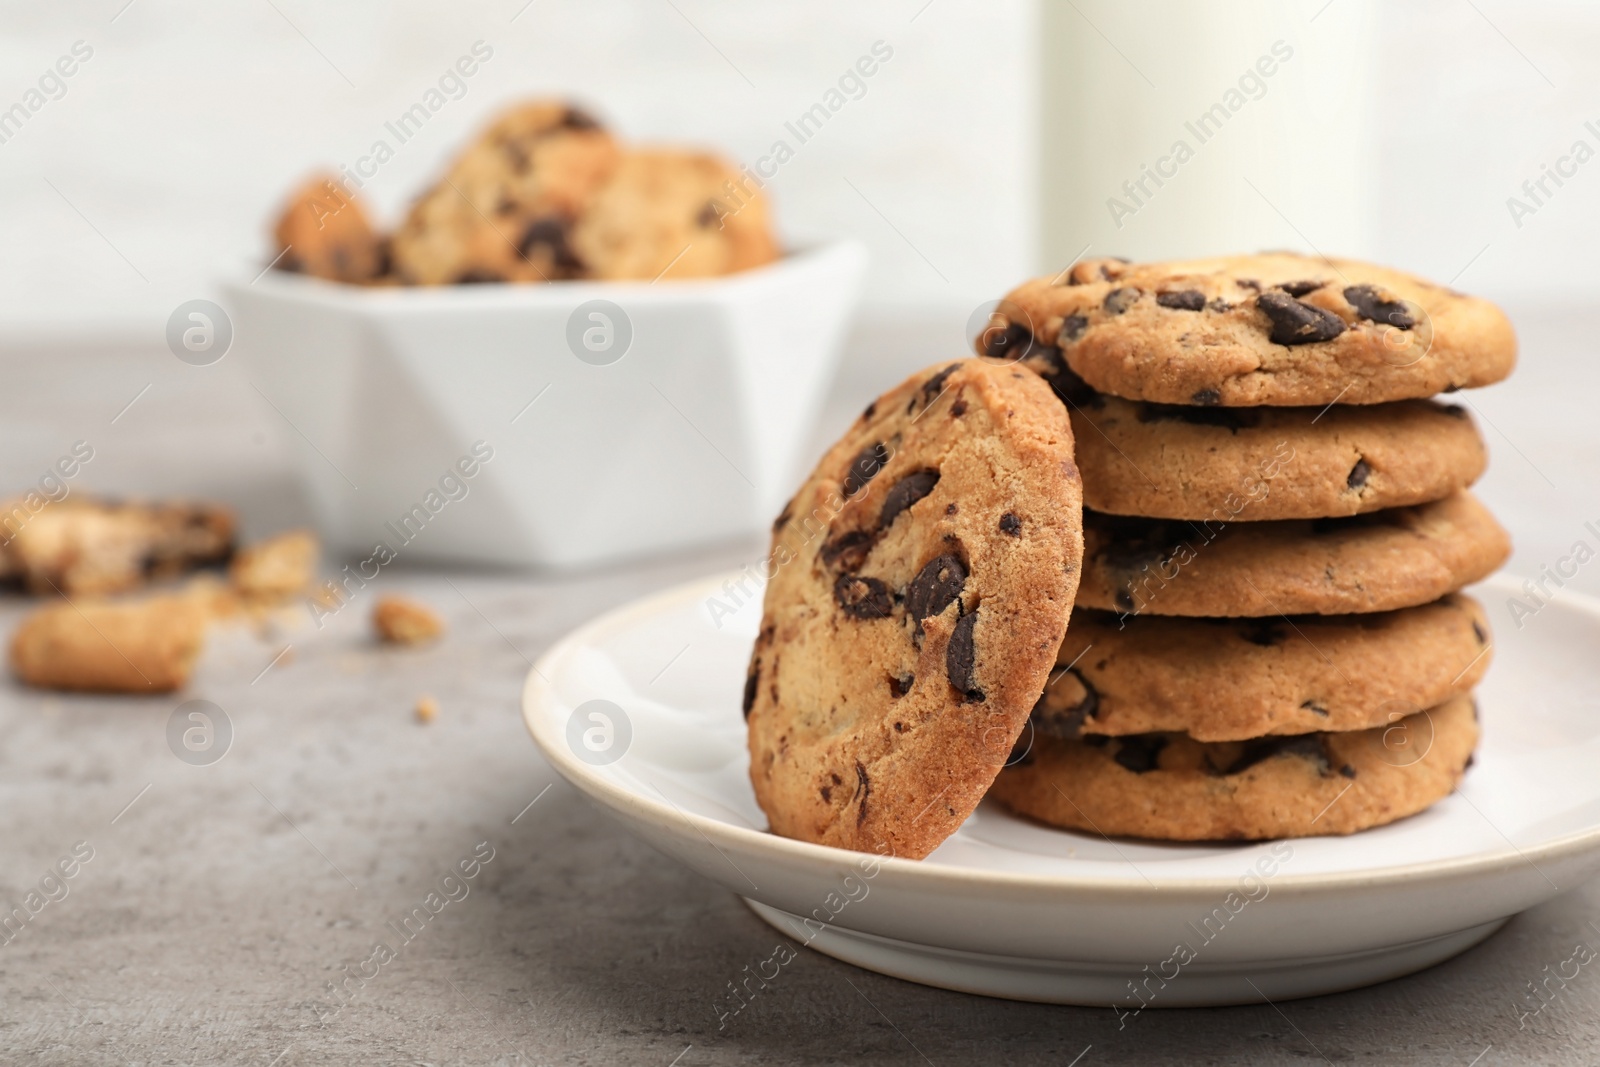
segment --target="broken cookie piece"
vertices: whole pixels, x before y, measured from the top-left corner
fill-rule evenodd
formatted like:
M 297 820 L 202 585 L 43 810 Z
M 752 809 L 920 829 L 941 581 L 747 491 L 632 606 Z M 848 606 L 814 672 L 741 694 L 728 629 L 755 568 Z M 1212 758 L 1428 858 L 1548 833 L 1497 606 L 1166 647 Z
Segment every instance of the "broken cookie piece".
M 12 503 L 0 503 L 0 578 L 35 594 L 102 595 L 133 589 L 152 579 L 170 577 L 201 566 L 225 561 L 233 552 L 235 519 L 230 509 L 211 503 L 120 503 L 73 496 L 32 514 Z
M 412 645 L 424 643 L 435 639 L 443 633 L 444 622 L 426 605 L 400 596 L 385 596 L 376 601 L 372 615 L 373 627 L 380 640 L 389 644 Z
M 201 649 L 207 618 L 206 607 L 192 596 L 161 596 L 126 602 L 57 602 L 38 609 L 24 619 L 11 639 L 10 654 L 11 669 L 24 684 L 41 688 L 96 692 L 133 693 L 163 693 L 185 685 Z

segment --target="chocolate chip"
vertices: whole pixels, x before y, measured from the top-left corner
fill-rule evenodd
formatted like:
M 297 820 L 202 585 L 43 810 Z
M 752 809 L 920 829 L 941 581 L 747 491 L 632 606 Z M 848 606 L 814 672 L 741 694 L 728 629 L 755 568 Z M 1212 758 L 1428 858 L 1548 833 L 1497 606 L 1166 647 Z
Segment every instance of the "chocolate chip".
M 1277 619 L 1254 619 L 1244 623 L 1240 635 L 1250 643 L 1264 647 L 1272 647 L 1283 641 L 1287 633 L 1283 625 Z
M 1235 280 L 1235 284 L 1240 287 L 1260 292 L 1261 285 L 1258 280 L 1247 278 L 1239 278 Z
M 1118 738 L 1118 747 L 1112 758 L 1124 768 L 1137 774 L 1141 774 L 1157 769 L 1160 752 L 1168 745 L 1168 739 L 1162 735 L 1150 734 L 1148 735 L 1132 735 Z
M 947 676 L 952 687 L 963 694 L 968 702 L 984 701 L 984 693 L 977 686 L 973 676 L 975 661 L 974 630 L 979 617 L 976 609 L 958 621 L 951 635 L 946 652 L 946 664 Z
M 1328 709 L 1320 705 L 1314 700 L 1305 700 L 1300 706 L 1301 709 L 1310 711 L 1315 714 L 1326 717 L 1330 714 Z
M 908 673 L 900 676 L 888 676 L 888 686 L 893 697 L 898 698 L 903 697 L 912 687 L 915 680 L 913 674 Z M 897 723 L 897 728 L 903 729 L 902 725 Z
M 759 659 L 753 658 L 749 667 L 743 694 L 743 714 L 746 719 L 750 716 L 758 689 L 761 667 Z
M 1100 394 L 1069 368 L 1060 349 L 1051 348 L 1029 361 L 1029 365 L 1052 387 L 1053 391 L 1069 405 L 1078 408 L 1091 407 L 1098 408 L 1104 404 Z
M 1203 406 L 1213 406 L 1220 403 L 1220 392 L 1215 389 L 1208 388 L 1199 390 L 1192 394 L 1190 400 L 1192 404 Z
M 873 478 L 888 463 L 890 456 L 886 447 L 881 441 L 865 447 L 852 462 L 843 482 L 843 491 L 846 496 L 853 496 Z
M 1020 537 L 1022 524 L 1020 519 L 1014 512 L 1006 512 L 1001 517 L 997 525 L 1000 531 L 1012 537 Z
M 858 619 L 872 619 L 889 617 L 893 607 L 893 597 L 887 585 L 879 579 L 848 574 L 842 574 L 835 580 L 834 593 L 836 601 L 846 614 Z
M 562 124 L 565 128 L 581 130 L 592 130 L 601 128 L 599 122 L 587 113 L 578 108 L 568 107 L 563 115 Z
M 776 534 L 781 531 L 788 522 L 792 516 L 793 499 L 784 505 L 784 507 L 780 514 L 774 521 L 772 525 L 772 532 Z
M 922 620 L 941 613 L 958 598 L 965 585 L 969 572 L 962 560 L 954 554 L 944 554 L 925 565 L 910 583 L 906 591 L 906 608 L 909 617 L 920 627 Z
M 491 284 L 505 282 L 505 278 L 492 272 L 474 268 L 466 271 L 455 279 L 455 284 Z
M 928 379 L 923 385 L 921 393 L 925 406 L 932 403 L 944 390 L 946 380 L 959 368 L 960 364 L 951 364 Z
M 1371 472 L 1371 468 L 1364 458 L 1358 460 L 1347 476 L 1347 486 L 1353 490 L 1363 487 L 1367 482 Z
M 952 516 L 958 514 L 958 506 L 954 501 L 946 505 L 945 514 L 948 516 Z
M 1278 287 L 1293 297 L 1298 298 L 1306 295 L 1326 285 L 1326 281 L 1314 280 L 1299 281 L 1284 283 Z
M 1323 733 L 1260 738 L 1243 742 L 1233 760 L 1221 766 L 1216 765 L 1208 756 L 1207 761 L 1215 772 L 1222 775 L 1238 774 L 1270 758 L 1287 755 L 1307 759 L 1315 764 L 1320 774 L 1325 776 L 1332 771 Z
M 1156 297 L 1157 304 L 1164 308 L 1197 312 L 1203 310 L 1206 305 L 1206 296 L 1198 290 L 1183 290 L 1179 291 L 1158 293 Z
M 1075 314 L 1064 318 L 1057 335 L 1057 344 L 1077 340 L 1084 332 L 1089 324 L 1085 316 Z
M 717 200 L 708 200 L 702 207 L 695 219 L 696 224 L 699 228 L 708 229 L 714 226 L 719 229 L 723 228 L 721 221 L 726 211 Z
M 1323 309 L 1301 302 L 1283 292 L 1267 291 L 1256 298 L 1256 306 L 1266 314 L 1273 324 L 1269 337 L 1273 343 L 1288 346 L 1329 341 L 1346 330 L 1343 321 L 1336 315 Z
M 1339 769 L 1339 773 L 1343 776 L 1349 779 L 1354 779 L 1358 776 L 1355 768 L 1348 764 L 1344 764 Z
M 899 515 L 927 496 L 938 483 L 940 476 L 938 470 L 924 469 L 907 474 L 894 484 L 885 495 L 879 518 L 879 529 L 887 529 Z
M 862 566 L 876 541 L 876 535 L 873 531 L 857 530 L 848 530 L 823 543 L 818 553 L 825 565 L 847 572 L 854 572 Z
M 876 409 L 876 402 L 875 400 L 868 403 L 861 416 L 863 421 L 867 421 L 871 419 L 875 413 Z
M 1383 293 L 1372 285 L 1355 285 L 1344 289 L 1343 296 L 1361 318 L 1391 325 L 1403 330 L 1409 330 L 1415 326 L 1416 320 L 1409 308 L 1399 299 L 1386 299 Z
M 1008 359 L 1014 361 L 1027 357 L 1034 350 L 1035 340 L 1031 331 L 1026 325 L 1017 323 L 1008 323 L 1003 330 L 989 329 L 982 334 L 983 347 L 982 354 L 987 357 Z
M 584 265 L 569 243 L 571 224 L 569 220 L 560 216 L 548 216 L 533 221 L 525 230 L 517 248 L 523 259 L 531 259 L 533 253 L 542 248 L 547 250 L 554 265 L 564 270 L 580 271 Z
M 851 799 L 859 798 L 858 816 L 857 821 L 859 826 L 864 820 L 867 810 L 867 803 L 871 790 L 871 783 L 862 763 L 858 759 L 855 763 L 858 781 L 857 788 Z
M 1075 668 L 1069 667 L 1049 683 L 1030 713 L 1030 720 L 1045 734 L 1071 740 L 1081 737 L 1084 723 L 1097 713 L 1100 697 L 1095 687 Z M 1062 706 L 1052 698 L 1061 684 L 1070 679 L 1069 685 L 1075 685 L 1083 690 L 1081 696 L 1068 690 L 1068 699 L 1077 695 L 1076 701 Z
M 1487 643 L 1487 636 L 1485 632 L 1478 622 L 1474 620 L 1471 625 L 1473 632 L 1478 643 L 1482 645 Z
M 1115 315 L 1122 314 L 1137 301 L 1142 291 L 1134 287 L 1121 287 L 1110 291 L 1104 299 L 1102 306 L 1109 313 Z
M 951 406 L 949 414 L 952 417 L 958 418 L 965 414 L 967 407 L 966 399 L 957 399 Z
M 1211 300 L 1207 305 L 1207 309 L 1215 313 L 1221 313 L 1231 311 L 1234 305 L 1219 297 Z
M 831 799 L 832 787 L 829 785 L 822 785 L 819 790 L 820 795 L 825 802 L 831 803 Z

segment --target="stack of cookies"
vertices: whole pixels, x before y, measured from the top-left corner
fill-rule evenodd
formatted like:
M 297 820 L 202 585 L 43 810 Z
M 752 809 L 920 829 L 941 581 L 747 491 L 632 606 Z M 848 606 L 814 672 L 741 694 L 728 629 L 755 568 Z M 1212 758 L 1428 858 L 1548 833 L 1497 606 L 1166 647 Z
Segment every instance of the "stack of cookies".
M 759 179 L 711 154 L 687 149 L 628 149 L 586 112 L 560 101 L 532 101 L 507 110 L 460 153 L 437 183 L 418 198 L 398 231 L 386 236 L 373 225 L 356 192 L 364 182 L 349 173 L 315 175 L 292 193 L 273 231 L 277 267 L 352 284 L 430 285 L 595 279 L 649 281 L 717 276 L 764 265 L 779 255 Z
M 953 832 L 986 794 L 1041 823 L 1093 833 L 1176 840 L 1253 839 L 1352 832 L 1414 814 L 1450 793 L 1470 762 L 1479 732 L 1471 692 L 1491 658 L 1483 610 L 1459 590 L 1493 571 L 1510 551 L 1505 533 L 1467 490 L 1486 466 L 1484 444 L 1465 410 L 1429 397 L 1502 379 L 1515 363 L 1515 335 L 1494 306 L 1405 275 L 1356 262 L 1270 254 L 1186 263 L 1085 262 L 1012 292 L 980 342 L 983 358 L 928 369 L 869 405 L 776 520 L 763 620 L 744 689 L 754 791 L 775 833 L 837 846 L 920 858 Z
M 1497 569 L 1510 551 L 1506 534 L 1467 489 L 1486 467 L 1484 443 L 1466 410 L 1428 397 L 1502 379 L 1515 363 L 1515 339 L 1507 319 L 1492 305 L 1395 272 L 1355 262 L 1270 254 L 1195 262 L 1140 265 L 1098 260 L 1020 287 L 1001 305 L 1005 324 L 987 337 L 986 354 L 1022 361 L 1046 377 L 1070 409 L 1085 495 L 1085 567 L 1058 667 L 1033 714 L 1031 748 L 998 778 L 992 794 L 1021 814 L 1071 829 L 1162 839 L 1245 839 L 1349 833 L 1416 813 L 1450 793 L 1470 761 L 1479 734 L 1471 692 L 1490 662 L 1488 627 L 1481 606 L 1458 590 Z

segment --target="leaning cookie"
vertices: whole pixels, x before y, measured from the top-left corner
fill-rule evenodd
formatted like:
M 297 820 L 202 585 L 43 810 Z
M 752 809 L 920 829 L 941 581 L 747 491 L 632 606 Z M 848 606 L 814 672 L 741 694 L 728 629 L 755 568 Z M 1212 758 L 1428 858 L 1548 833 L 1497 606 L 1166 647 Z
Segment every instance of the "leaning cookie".
M 621 153 L 613 138 L 586 113 L 560 102 L 538 102 L 517 107 L 502 115 L 462 153 L 440 181 L 418 199 L 392 241 L 393 264 L 400 281 L 412 284 L 532 282 L 580 277 L 587 271 L 571 245 L 575 220 L 616 166 Z
M 276 224 L 273 235 L 276 243 L 274 264 L 279 269 L 347 283 L 369 283 L 387 270 L 387 248 L 357 198 L 332 175 L 320 174 L 307 180 L 293 191 Z
M 1468 767 L 1480 733 L 1472 697 L 1459 695 L 1436 707 L 1372 729 L 1206 744 L 1176 733 L 1069 741 L 1037 735 L 1029 752 L 999 775 L 989 794 L 1019 814 L 1055 826 L 1098 835 L 1173 840 L 1252 840 L 1357 832 L 1415 814 L 1450 794 Z
M 764 196 L 726 162 L 703 153 L 657 150 L 628 153 L 585 210 L 573 233 L 573 249 L 594 277 L 609 280 L 683 279 L 724 275 L 766 264 L 778 256 Z
M 1488 624 L 1481 605 L 1465 595 L 1453 594 L 1431 604 L 1377 614 L 1222 620 L 1149 616 L 1123 617 L 1079 608 L 1058 656 L 1058 669 L 1032 713 L 1036 730 L 1069 738 L 1084 734 L 1123 735 L 1179 730 L 1201 741 L 1229 741 L 1262 736 L 1365 729 L 1469 691 L 1482 677 L 1490 661 Z
M 1133 614 L 1222 617 L 1249 617 L 1304 614 L 1334 615 L 1385 611 L 1427 603 L 1486 577 L 1504 562 L 1511 549 L 1506 532 L 1476 498 L 1464 490 L 1439 501 L 1340 518 L 1209 524 L 1085 513 L 1085 569 L 1077 597 L 1077 606 Z
M 1206 408 L 1133 402 L 1090 391 L 1076 394 L 1070 408 L 1088 508 L 1112 514 L 1201 521 L 1210 528 L 1234 522 L 1345 516 L 1442 499 L 1472 484 L 1487 466 L 1486 450 L 1476 427 L 1463 408 L 1415 399 L 1379 405 L 1317 408 Z
M 208 613 L 200 597 L 164 596 L 124 602 L 58 602 L 42 607 L 23 619 L 9 645 L 11 668 L 21 682 L 34 687 L 67 690 L 127 693 L 161 693 L 180 688 L 187 682 L 202 645 Z
M 961 825 L 999 772 L 1048 678 L 1067 624 L 1081 565 L 1081 493 L 1066 413 L 1037 375 L 970 359 L 920 373 L 874 402 L 822 460 L 775 523 L 763 619 L 744 690 L 753 790 L 775 834 L 840 847 L 921 859 Z
M 1138 264 L 1102 259 L 1023 284 L 1000 303 L 1003 322 L 984 336 L 984 355 L 1026 355 L 1043 368 L 1062 361 L 1097 389 L 1123 397 L 1164 403 L 1230 406 L 1364 404 L 1416 398 L 1497 382 L 1508 375 L 1516 361 L 1516 338 L 1507 317 L 1492 304 L 1398 271 L 1350 260 L 1270 253 L 1192 261 Z

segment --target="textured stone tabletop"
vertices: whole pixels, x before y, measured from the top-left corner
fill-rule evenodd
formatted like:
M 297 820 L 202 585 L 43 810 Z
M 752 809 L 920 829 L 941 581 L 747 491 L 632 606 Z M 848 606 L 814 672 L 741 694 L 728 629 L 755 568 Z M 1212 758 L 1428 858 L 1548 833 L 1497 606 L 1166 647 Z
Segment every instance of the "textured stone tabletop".
M 552 774 L 525 733 L 516 705 L 528 663 L 573 625 L 640 595 L 751 558 L 754 544 L 554 579 L 393 568 L 375 591 L 416 594 L 448 617 L 449 634 L 435 647 L 399 652 L 372 645 L 361 599 L 318 631 L 305 613 L 265 633 L 237 627 L 214 638 L 188 691 L 172 698 L 88 698 L 36 693 L 0 681 L 0 898 L 19 901 L 64 859 L 76 873 L 0 951 L 0 1064 L 642 1064 L 663 1067 L 721 1063 L 1157 1063 L 1590 1064 L 1600 1061 L 1600 978 L 1586 969 L 1541 1013 L 1518 1026 L 1528 990 L 1582 944 L 1600 947 L 1600 882 L 1522 915 L 1468 954 L 1417 975 L 1356 992 L 1263 1006 L 1146 1012 L 1121 1029 L 1111 1009 L 1048 1007 L 968 996 L 880 977 L 806 950 L 779 980 L 720 1028 L 717 1007 L 743 968 L 771 955 L 777 936 L 732 896 L 632 838 Z M 22 406 L 60 366 L 11 368 L 17 391 L 0 398 L 0 435 L 8 475 L 23 476 L 63 440 L 101 432 L 105 472 L 182 454 L 189 473 L 162 466 L 160 475 L 189 486 L 246 486 L 246 524 L 275 529 L 295 499 L 271 464 L 250 458 L 264 419 L 132 356 L 114 373 L 84 374 L 49 420 Z M 1587 411 L 1600 380 L 1584 347 L 1582 319 L 1520 318 L 1528 351 L 1554 354 L 1548 367 L 1531 360 L 1512 386 L 1474 396 L 1495 460 L 1482 492 L 1518 538 L 1517 572 L 1534 573 L 1600 512 L 1591 474 L 1595 436 Z M 168 745 L 168 717 L 184 699 L 208 699 L 223 709 L 234 734 L 226 757 L 208 766 L 181 762 Z M 150 380 L 158 384 L 129 417 L 106 430 L 103 422 Z M 424 692 L 439 699 L 439 718 L 422 725 L 412 709 Z M 404 922 L 435 891 L 448 901 L 427 921 Z M 25 604 L 0 601 L 0 633 L 8 633 Z M 206 440 L 207 468 L 178 428 Z M 864 386 L 854 383 L 839 411 L 854 411 Z M 395 948 L 392 959 L 372 960 L 377 941 Z M 329 989 L 350 975 L 347 1004 Z

